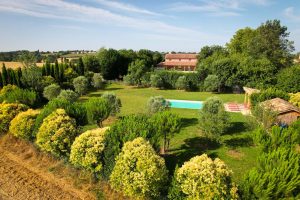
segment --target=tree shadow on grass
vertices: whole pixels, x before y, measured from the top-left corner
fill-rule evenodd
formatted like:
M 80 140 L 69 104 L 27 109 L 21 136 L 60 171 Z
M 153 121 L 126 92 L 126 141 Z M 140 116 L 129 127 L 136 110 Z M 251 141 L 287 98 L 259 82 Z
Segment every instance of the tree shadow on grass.
M 246 122 L 232 122 L 231 125 L 226 132 L 225 135 L 232 135 L 241 133 L 248 130 L 249 129 Z
M 123 90 L 125 88 L 120 87 L 117 87 L 113 88 L 108 88 L 104 89 L 104 93 L 106 91 L 112 91 L 119 90 Z
M 181 121 L 181 128 L 189 127 L 190 126 L 194 126 L 198 124 L 199 123 L 197 118 L 182 118 Z
M 175 169 L 176 165 L 180 166 L 185 162 L 197 155 L 200 155 L 204 153 L 208 150 L 214 150 L 220 147 L 219 143 L 215 141 L 205 137 L 194 137 L 196 138 L 191 138 L 184 140 L 184 144 L 179 148 L 177 149 L 173 149 L 169 150 L 169 154 L 165 155 L 166 165 L 169 170 L 170 173 L 173 173 L 174 169 Z
M 250 136 L 245 136 L 247 137 L 237 137 L 228 139 L 223 141 L 223 143 L 227 146 L 232 148 L 243 147 L 247 147 L 252 146 L 254 145 L 253 140 Z

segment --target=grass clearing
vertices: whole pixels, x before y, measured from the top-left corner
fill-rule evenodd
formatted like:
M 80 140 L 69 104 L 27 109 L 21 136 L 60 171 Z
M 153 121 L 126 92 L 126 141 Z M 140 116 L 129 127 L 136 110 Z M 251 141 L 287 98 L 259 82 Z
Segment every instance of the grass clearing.
M 223 135 L 221 138 L 221 144 L 216 143 L 204 137 L 198 127 L 198 110 L 180 109 L 172 108 L 171 111 L 179 115 L 182 119 L 182 127 L 180 132 L 174 135 L 170 142 L 170 148 L 167 155 L 165 157 L 168 168 L 172 171 L 175 167 L 177 165 L 181 166 L 184 162 L 189 160 L 191 157 L 205 153 L 214 158 L 218 157 L 226 163 L 234 173 L 233 177 L 236 182 L 240 182 L 244 174 L 249 170 L 256 165 L 256 159 L 260 151 L 257 147 L 253 146 L 251 136 L 251 132 L 247 125 L 247 118 L 239 113 L 230 113 L 232 125 L 227 134 Z M 82 102 L 90 97 L 99 97 L 105 91 L 113 92 L 121 99 L 122 105 L 120 116 L 125 115 L 139 113 L 147 113 L 146 107 L 148 99 L 152 96 L 162 96 L 167 99 L 190 100 L 205 101 L 208 97 L 216 96 L 220 98 L 225 102 L 233 102 L 242 103 L 244 99 L 244 94 L 218 94 L 207 92 L 189 92 L 177 90 L 161 90 L 153 88 L 138 88 L 121 84 L 113 83 L 104 90 L 92 91 L 88 95 L 81 97 Z M 85 127 L 86 131 L 90 127 Z M 234 152 L 236 156 L 232 156 Z

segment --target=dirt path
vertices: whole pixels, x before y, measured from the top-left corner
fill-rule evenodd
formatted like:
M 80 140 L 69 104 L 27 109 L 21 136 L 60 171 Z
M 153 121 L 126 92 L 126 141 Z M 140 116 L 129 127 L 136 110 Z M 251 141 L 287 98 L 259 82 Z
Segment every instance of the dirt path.
M 46 173 L 39 170 L 27 164 L 22 160 L 15 155 L 11 153 L 0 148 L 0 200 L 12 200 L 10 199 L 17 200 L 41 199 L 44 200 L 48 199 L 55 200 L 67 200 L 94 199 L 94 197 L 89 194 L 72 187 L 72 186 L 67 183 L 65 183 L 61 180 L 56 180 L 52 173 Z

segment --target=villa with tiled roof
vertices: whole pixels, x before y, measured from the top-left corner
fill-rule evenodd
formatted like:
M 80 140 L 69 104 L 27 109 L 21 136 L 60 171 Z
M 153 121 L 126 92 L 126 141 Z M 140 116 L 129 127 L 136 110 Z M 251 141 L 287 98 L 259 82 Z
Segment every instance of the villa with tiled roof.
M 169 53 L 165 55 L 165 61 L 158 64 L 158 68 L 160 69 L 171 70 L 183 71 L 188 72 L 192 72 L 196 70 L 197 60 L 197 54 L 175 54 Z

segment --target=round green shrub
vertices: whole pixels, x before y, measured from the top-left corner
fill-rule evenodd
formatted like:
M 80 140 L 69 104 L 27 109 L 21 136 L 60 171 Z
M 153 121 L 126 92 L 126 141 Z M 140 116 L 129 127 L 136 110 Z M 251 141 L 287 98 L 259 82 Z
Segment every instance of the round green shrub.
M 113 115 L 113 116 L 120 112 L 121 105 L 122 107 L 121 100 L 114 94 L 116 93 L 110 92 L 104 92 L 102 96 L 101 97 L 105 99 L 109 102 L 111 109 L 111 115 Z
M 98 172 L 102 170 L 103 151 L 105 146 L 104 144 L 105 134 L 107 128 L 96 128 L 98 129 L 89 130 L 83 133 L 77 137 L 71 147 L 70 160 L 70 162 L 76 166 L 82 167 L 86 169 L 90 170 L 93 172 Z
M 60 94 L 61 90 L 60 86 L 56 84 L 52 84 L 44 88 L 43 95 L 46 99 L 51 100 L 55 98 Z
M 0 134 L 7 132 L 9 128 L 10 121 L 19 113 L 23 111 L 25 111 L 29 108 L 27 106 L 23 104 L 11 103 L 1 103 L 0 106 Z
M 32 140 L 34 138 L 33 133 L 33 131 L 35 120 L 40 111 L 36 110 L 29 109 L 29 110 L 20 113 L 11 121 L 9 129 L 9 132 L 15 136 L 20 138 L 28 140 Z
M 147 106 L 149 113 L 155 113 L 160 112 L 166 110 L 169 106 L 169 102 L 161 96 L 157 96 L 153 97 L 149 97 L 151 98 L 148 100 Z
M 85 94 L 87 92 L 88 88 L 89 85 L 88 80 L 86 77 L 82 76 L 79 76 L 73 79 L 73 85 L 76 92 L 81 95 Z
M 75 119 L 68 116 L 65 110 L 61 109 L 57 109 L 47 117 L 44 119 L 42 124 L 38 131 L 36 138 L 36 143 L 42 150 L 50 153 L 56 156 L 68 156 L 70 151 L 71 146 L 77 135 L 76 123 Z
M 60 94 L 56 97 L 59 99 L 64 99 L 70 102 L 75 102 L 79 97 L 78 93 L 77 93 L 72 90 L 69 89 L 65 90 L 61 90 Z
M 231 176 L 232 172 L 228 169 L 224 162 L 217 158 L 214 161 L 205 154 L 194 157 L 189 161 L 184 163 L 182 167 L 178 169 L 175 175 L 178 184 L 181 191 L 186 195 L 187 199 L 193 200 L 212 199 L 238 199 L 237 188 L 231 180 Z
M 124 144 L 121 153 L 117 156 L 116 160 L 116 164 L 114 168 L 110 177 L 110 182 L 112 187 L 117 190 L 122 192 L 126 195 L 137 198 L 149 198 L 154 197 L 159 198 L 162 190 L 167 182 L 168 176 L 168 172 L 166 168 L 164 159 L 158 156 L 148 141 L 140 137 L 135 139 Z

